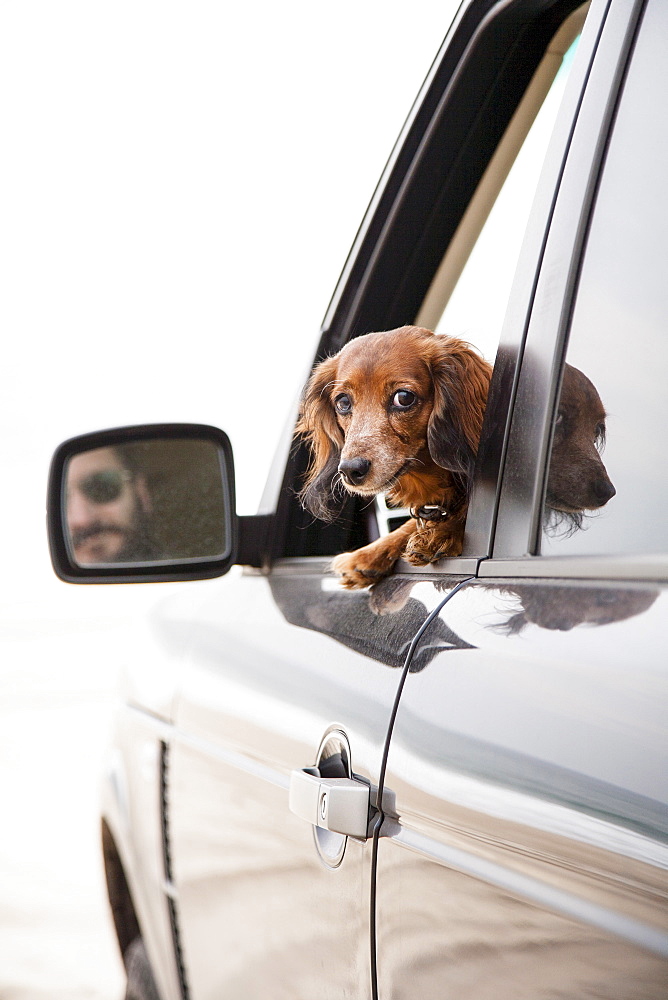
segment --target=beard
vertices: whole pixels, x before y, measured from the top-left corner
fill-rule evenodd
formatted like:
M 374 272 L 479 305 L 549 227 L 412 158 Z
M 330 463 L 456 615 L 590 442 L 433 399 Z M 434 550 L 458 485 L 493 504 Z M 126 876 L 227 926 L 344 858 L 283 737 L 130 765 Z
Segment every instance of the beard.
M 159 558 L 158 548 L 150 530 L 149 518 L 142 512 L 137 512 L 132 526 L 127 527 L 101 519 L 95 521 L 83 528 L 71 532 L 71 543 L 75 551 L 87 543 L 92 543 L 93 550 L 97 539 L 102 546 L 104 538 L 115 537 L 121 540 L 121 545 L 113 556 L 90 560 L 95 562 L 133 563 L 151 561 Z

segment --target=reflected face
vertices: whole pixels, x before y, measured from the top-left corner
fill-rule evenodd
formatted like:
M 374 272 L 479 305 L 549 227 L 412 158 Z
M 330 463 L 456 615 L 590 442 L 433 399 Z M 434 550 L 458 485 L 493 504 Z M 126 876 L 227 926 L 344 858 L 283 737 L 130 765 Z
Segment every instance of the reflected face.
M 76 561 L 81 565 L 118 561 L 128 557 L 142 515 L 151 509 L 144 479 L 128 471 L 113 447 L 92 450 L 71 458 L 67 472 L 67 495 L 66 514 L 70 538 Z
M 616 493 L 599 453 L 605 441 L 606 412 L 594 384 L 579 369 L 567 364 L 565 368 L 553 443 L 546 498 L 547 506 L 554 510 L 572 514 L 603 507 Z

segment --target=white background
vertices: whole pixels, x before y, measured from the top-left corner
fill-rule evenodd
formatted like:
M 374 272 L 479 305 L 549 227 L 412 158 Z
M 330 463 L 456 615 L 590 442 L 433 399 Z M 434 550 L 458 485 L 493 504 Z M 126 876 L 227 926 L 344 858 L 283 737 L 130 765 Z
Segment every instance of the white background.
M 122 623 L 168 591 L 169 587 L 71 587 L 57 581 L 49 568 L 44 522 L 44 498 L 49 457 L 60 440 L 85 431 L 131 423 L 178 420 L 213 423 L 229 431 L 235 452 L 240 513 L 254 512 L 283 420 L 310 364 L 322 316 L 376 181 L 457 6 L 453 0 L 343 0 L 326 6 L 297 0 L 240 5 L 208 2 L 6 2 L 0 8 L 0 279 L 3 574 L 0 610 L 0 884 L 0 1000 L 111 998 L 122 996 L 122 978 L 107 918 L 99 861 L 97 784 L 118 668 L 124 656 Z

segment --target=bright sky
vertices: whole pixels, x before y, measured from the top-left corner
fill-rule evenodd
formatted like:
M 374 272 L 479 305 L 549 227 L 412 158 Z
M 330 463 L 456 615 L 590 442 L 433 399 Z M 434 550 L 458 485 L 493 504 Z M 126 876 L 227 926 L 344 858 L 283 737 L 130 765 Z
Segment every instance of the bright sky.
M 5 489 L 2 493 L 7 601 L 30 599 L 49 573 L 44 528 L 44 492 L 49 456 L 62 439 L 89 430 L 132 423 L 177 420 L 213 423 L 229 431 L 235 451 L 240 513 L 255 510 L 284 417 L 309 367 L 321 320 L 352 240 L 392 145 L 457 7 L 455 0 L 418 0 L 409 6 L 385 0 L 348 0 L 327 6 L 304 2 L 246 4 L 121 2 L 111 3 L 25 1 L 3 5 L 0 17 L 0 128 L 3 139 L 0 193 L 1 301 L 4 360 L 0 401 Z

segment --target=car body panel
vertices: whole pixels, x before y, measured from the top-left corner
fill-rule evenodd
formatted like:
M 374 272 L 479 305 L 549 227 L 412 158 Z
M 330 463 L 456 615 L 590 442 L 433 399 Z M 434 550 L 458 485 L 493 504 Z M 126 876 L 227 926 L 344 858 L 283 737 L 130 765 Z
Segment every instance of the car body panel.
M 426 616 L 426 609 L 416 600 L 390 623 L 367 610 L 368 594 L 343 593 L 328 575 L 298 572 L 287 565 L 268 577 L 251 574 L 220 583 L 190 622 L 192 633 L 169 753 L 168 818 L 172 864 L 184 959 L 193 996 L 214 998 L 226 992 L 247 996 L 371 996 L 369 933 L 371 845 L 349 838 L 340 866 L 328 869 L 316 851 L 312 826 L 287 810 L 290 770 L 314 765 L 321 740 L 332 726 L 339 725 L 350 739 L 352 771 L 376 785 L 399 673 L 366 653 L 391 657 L 393 667 L 402 664 L 402 650 Z
M 666 989 L 668 946 L 668 752 L 665 722 L 668 676 L 663 637 L 668 591 L 656 586 L 507 580 L 468 585 L 443 608 L 438 618 L 470 648 L 441 651 L 423 671 L 408 675 L 401 697 L 389 757 L 387 781 L 396 797 L 398 816 L 384 826 L 379 848 L 377 933 L 380 995 L 430 997 L 449 987 L 462 996 L 592 996 L 625 994 L 659 998 Z M 572 961 L 559 958 L 567 943 Z M 642 662 L 633 654 L 641 646 Z
M 151 963 L 160 996 L 166 1000 L 182 997 L 181 986 L 168 901 L 161 805 L 161 752 L 169 733 L 169 726 L 149 712 L 124 703 L 117 712 L 104 771 L 101 805 L 103 827 L 115 864 L 109 864 L 105 842 L 109 896 L 112 904 L 121 897 L 124 890 L 129 893 L 129 905 L 141 932 Z M 131 932 L 126 923 L 116 929 L 121 951 Z M 114 911 L 114 919 L 126 920 L 127 907 L 126 903 L 119 917 Z

